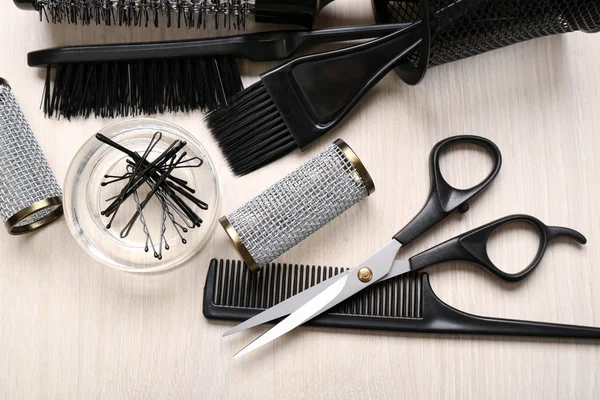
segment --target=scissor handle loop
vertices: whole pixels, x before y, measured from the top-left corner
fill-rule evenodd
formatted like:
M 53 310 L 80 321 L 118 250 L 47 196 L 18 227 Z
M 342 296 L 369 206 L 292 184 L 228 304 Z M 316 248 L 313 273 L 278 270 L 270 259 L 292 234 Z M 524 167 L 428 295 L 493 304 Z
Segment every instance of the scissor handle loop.
M 502 163 L 502 157 L 499 149 L 493 142 L 485 138 L 477 136 L 462 135 L 450 137 L 436 144 L 430 154 L 430 175 L 431 185 L 429 197 L 424 207 L 411 221 L 393 237 L 404 246 L 411 242 L 457 210 L 463 213 L 469 210 L 468 202 L 487 188 L 498 174 Z M 440 158 L 444 151 L 457 144 L 473 144 L 482 147 L 493 157 L 493 167 L 487 177 L 473 187 L 466 189 L 459 189 L 452 186 L 444 179 L 440 166 Z
M 428 250 L 416 255 L 409 259 L 411 270 L 415 271 L 433 265 L 445 262 L 463 261 L 475 264 L 499 278 L 507 282 L 517 282 L 527 277 L 540 263 L 548 245 L 552 240 L 560 236 L 566 236 L 582 244 L 586 244 L 586 239 L 581 233 L 568 228 L 547 226 L 538 219 L 528 215 L 517 214 L 508 216 L 497 220 L 458 236 Z M 508 273 L 497 267 L 491 260 L 487 251 L 487 245 L 490 237 L 496 230 L 505 225 L 519 222 L 527 223 L 534 228 L 539 238 L 538 250 L 532 261 L 521 271 L 514 273 Z

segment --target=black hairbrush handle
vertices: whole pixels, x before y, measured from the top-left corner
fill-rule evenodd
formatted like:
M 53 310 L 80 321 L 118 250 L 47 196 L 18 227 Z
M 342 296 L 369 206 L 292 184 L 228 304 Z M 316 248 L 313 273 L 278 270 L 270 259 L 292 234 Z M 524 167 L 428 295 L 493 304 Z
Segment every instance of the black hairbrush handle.
M 242 57 L 255 61 L 265 61 L 282 59 L 290 56 L 302 47 L 322 43 L 367 39 L 386 35 L 408 26 L 410 24 L 390 24 L 383 25 L 351 26 L 309 31 L 281 31 L 263 32 L 226 37 L 192 40 L 142 43 L 93 45 L 59 47 L 35 51 L 28 53 L 28 65 L 32 67 L 62 64 L 94 62 L 116 62 L 125 60 L 163 59 L 168 58 L 214 56 L 230 55 Z
M 497 220 L 465 233 L 414 256 L 409 259 L 411 270 L 417 271 L 432 265 L 455 261 L 465 261 L 476 265 L 506 282 L 516 282 L 524 279 L 538 266 L 542 259 L 549 243 L 554 239 L 561 236 L 566 236 L 582 244 L 587 243 L 586 239 L 581 233 L 568 228 L 547 226 L 538 219 L 528 215 L 511 215 Z M 527 266 L 517 273 L 508 273 L 497 267 L 490 258 L 487 251 L 487 245 L 490 237 L 499 227 L 518 222 L 525 222 L 534 228 L 539 238 L 538 250 L 532 261 Z
M 34 4 L 31 0 L 13 0 L 14 3 L 19 9 L 24 10 L 36 10 L 36 8 Z
M 316 16 L 322 9 L 333 0 L 257 0 L 255 3 L 255 18 L 257 22 L 282 23 L 299 25 L 311 28 L 315 20 Z

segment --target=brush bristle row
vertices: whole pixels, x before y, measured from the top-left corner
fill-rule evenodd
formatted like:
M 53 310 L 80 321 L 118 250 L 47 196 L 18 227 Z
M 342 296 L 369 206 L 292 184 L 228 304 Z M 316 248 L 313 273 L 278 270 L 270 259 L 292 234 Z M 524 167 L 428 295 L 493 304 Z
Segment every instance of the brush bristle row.
M 241 91 L 243 87 L 234 57 L 198 57 L 173 59 L 56 65 L 54 80 L 51 71 L 52 66 L 48 66 L 43 101 L 43 109 L 46 115 L 69 118 L 76 117 L 110 117 L 212 109 L 225 102 L 228 98 Z
M 134 1 L 128 0 L 31 0 L 34 8 L 40 12 L 40 20 L 45 20 L 56 24 L 60 23 L 90 25 L 102 25 L 135 26 L 146 27 L 151 26 L 158 27 L 161 21 L 170 27 L 206 28 L 207 24 L 215 28 L 244 29 L 246 24 L 247 15 L 252 13 L 252 4 L 247 0 L 138 0 Z
M 293 138 L 268 92 L 263 84 L 259 81 L 232 98 L 227 105 L 223 105 L 212 112 L 206 117 L 209 129 L 217 141 L 233 172 L 237 175 L 243 175 L 251 172 L 298 148 Z

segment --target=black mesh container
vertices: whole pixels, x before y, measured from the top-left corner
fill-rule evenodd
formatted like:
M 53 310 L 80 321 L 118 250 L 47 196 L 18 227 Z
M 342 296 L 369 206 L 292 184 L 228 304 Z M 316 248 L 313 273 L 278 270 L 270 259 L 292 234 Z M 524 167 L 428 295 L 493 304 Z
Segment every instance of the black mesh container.
M 397 71 L 403 80 L 410 84 L 415 84 L 422 78 L 427 68 L 466 58 L 520 42 L 549 35 L 580 31 L 591 33 L 600 31 L 600 1 L 596 0 L 440 0 L 402 1 L 372 0 L 376 19 L 380 23 L 414 22 L 420 19 L 426 21 L 427 30 L 426 39 L 421 49 L 413 54 L 408 62 L 398 67 Z

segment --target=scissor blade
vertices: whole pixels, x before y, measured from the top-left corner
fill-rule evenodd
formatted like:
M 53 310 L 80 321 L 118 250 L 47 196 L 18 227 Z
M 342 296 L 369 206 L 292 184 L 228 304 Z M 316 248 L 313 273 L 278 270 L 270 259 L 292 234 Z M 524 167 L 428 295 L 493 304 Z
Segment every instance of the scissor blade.
M 379 282 L 410 272 L 411 272 L 411 269 L 409 260 L 395 260 L 392 265 L 389 271 Z
M 389 244 L 349 271 L 330 286 L 322 291 L 303 305 L 274 327 L 258 338 L 233 357 L 237 358 L 266 344 L 325 311 L 386 276 L 391 269 L 395 256 L 402 245 L 394 239 Z M 369 268 L 372 275 L 371 279 L 365 282 L 360 280 L 357 273 L 360 268 Z
M 347 274 L 349 271 L 345 271 L 303 291 L 268 309 L 226 331 L 222 336 L 227 336 L 265 323 L 288 315 L 295 311 L 317 295 Z
M 345 287 L 349 275 L 345 275 L 331 286 L 316 296 L 305 304 L 300 308 L 274 327 L 260 336 L 239 352 L 233 357 L 236 358 L 242 356 L 272 341 L 278 337 L 283 335 L 288 332 L 334 305 L 336 299 Z

